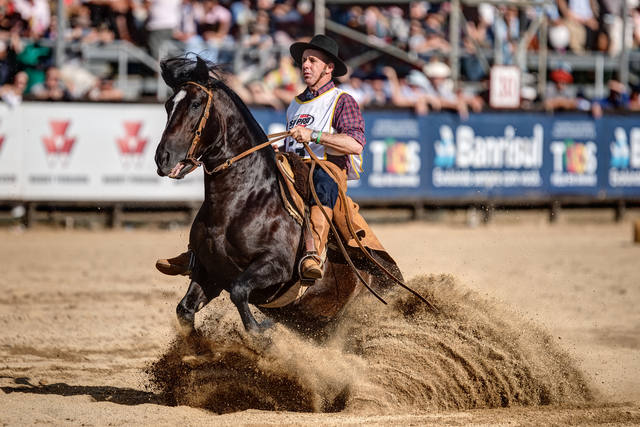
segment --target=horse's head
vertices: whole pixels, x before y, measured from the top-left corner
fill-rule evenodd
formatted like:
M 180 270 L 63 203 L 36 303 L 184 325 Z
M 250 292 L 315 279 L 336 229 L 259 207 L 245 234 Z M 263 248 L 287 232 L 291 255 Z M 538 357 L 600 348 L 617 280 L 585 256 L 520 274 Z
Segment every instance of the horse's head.
M 223 138 L 219 138 L 224 132 L 224 122 L 214 110 L 213 106 L 217 98 L 214 88 L 218 81 L 212 73 L 208 64 L 199 57 L 195 59 L 175 58 L 164 60 L 161 65 L 162 77 L 175 93 L 166 101 L 167 123 L 161 139 L 156 150 L 155 159 L 158 175 L 181 179 L 199 165 L 201 158 L 221 149 L 218 145 Z

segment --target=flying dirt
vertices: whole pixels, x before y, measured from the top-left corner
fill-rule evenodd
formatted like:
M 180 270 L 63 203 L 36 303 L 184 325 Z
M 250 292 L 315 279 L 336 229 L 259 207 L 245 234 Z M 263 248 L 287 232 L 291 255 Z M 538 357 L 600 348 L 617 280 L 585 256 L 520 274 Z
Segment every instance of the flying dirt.
M 407 284 L 423 294 L 438 307 L 440 313 L 434 313 L 413 296 L 398 288 L 388 298 L 389 306 L 385 306 L 366 294 L 357 299 L 322 342 L 301 336 L 279 325 L 263 337 L 245 333 L 233 307 L 221 304 L 203 321 L 198 334 L 188 338 L 177 337 L 164 355 L 149 368 L 153 384 L 160 389 L 171 404 L 201 407 L 220 413 L 251 409 L 326 412 L 346 411 L 359 414 L 428 411 L 543 405 L 578 405 L 592 402 L 595 396 L 570 357 L 562 351 L 549 334 L 496 304 L 464 288 L 450 275 L 416 277 Z

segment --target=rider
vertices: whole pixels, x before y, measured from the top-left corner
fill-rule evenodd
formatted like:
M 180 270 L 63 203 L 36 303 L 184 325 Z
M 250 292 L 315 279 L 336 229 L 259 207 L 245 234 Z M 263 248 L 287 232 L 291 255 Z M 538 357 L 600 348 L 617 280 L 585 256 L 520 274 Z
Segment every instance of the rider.
M 301 67 L 303 78 L 307 88 L 291 102 L 287 110 L 287 128 L 291 136 L 284 141 L 284 150 L 290 152 L 295 152 L 305 158 L 309 158 L 309 154 L 304 150 L 302 143 L 307 143 L 318 158 L 327 160 L 337 166 L 343 173 L 338 177 L 342 180 L 358 179 L 362 160 L 361 153 L 366 142 L 364 134 L 364 120 L 357 104 L 353 97 L 335 86 L 333 79 L 347 73 L 347 67 L 338 55 L 338 45 L 334 40 L 324 35 L 315 35 L 309 43 L 297 42 L 291 45 L 290 52 L 293 58 Z M 331 220 L 338 195 L 338 186 L 321 167 L 316 167 L 313 174 L 314 186 L 322 206 L 318 206 L 312 202 L 311 213 L 312 232 L 317 253 L 322 256 L 327 242 L 329 227 L 322 209 L 326 212 L 327 216 Z M 158 260 L 156 267 L 163 273 L 172 275 L 189 274 L 191 255 L 187 252 L 175 258 L 167 260 Z M 302 277 L 312 279 L 320 279 L 323 274 L 321 257 L 305 257 L 301 267 Z

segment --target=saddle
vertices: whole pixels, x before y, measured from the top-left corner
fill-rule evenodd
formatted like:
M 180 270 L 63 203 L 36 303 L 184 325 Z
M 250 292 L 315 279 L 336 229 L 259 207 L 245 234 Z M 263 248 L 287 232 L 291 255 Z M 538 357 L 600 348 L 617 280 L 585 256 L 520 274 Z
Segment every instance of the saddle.
M 310 205 L 311 199 L 311 194 L 309 186 L 309 164 L 295 153 L 285 153 L 277 152 L 276 157 L 276 163 L 281 176 L 280 183 L 280 188 L 285 209 L 299 224 L 303 226 L 306 207 Z M 386 251 L 366 222 L 359 212 L 359 205 L 353 201 L 350 197 L 346 196 L 344 204 L 339 197 L 334 208 L 333 222 L 344 243 L 354 248 L 358 247 L 355 237 L 350 233 L 347 222 L 350 217 L 356 234 L 363 246 L 369 249 L 384 252 Z M 333 163 L 325 160 L 319 160 L 332 171 L 335 176 L 343 176 L 345 172 Z M 346 179 L 336 183 L 346 192 Z

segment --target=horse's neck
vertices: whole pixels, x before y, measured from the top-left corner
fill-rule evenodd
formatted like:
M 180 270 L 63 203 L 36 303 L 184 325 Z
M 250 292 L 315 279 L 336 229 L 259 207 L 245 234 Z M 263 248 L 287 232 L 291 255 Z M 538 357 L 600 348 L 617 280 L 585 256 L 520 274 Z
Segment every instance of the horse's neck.
M 205 174 L 205 199 L 218 203 L 230 199 L 238 200 L 244 196 L 251 197 L 251 189 L 277 193 L 278 189 L 277 182 L 275 158 L 262 150 L 271 150 L 270 146 L 265 148 L 250 154 L 246 157 L 238 160 L 225 170 L 211 175 Z M 252 146 L 258 145 L 257 141 L 252 143 L 247 142 L 246 147 L 237 153 L 229 154 L 229 158 L 239 154 Z M 221 164 L 226 159 L 217 161 Z

